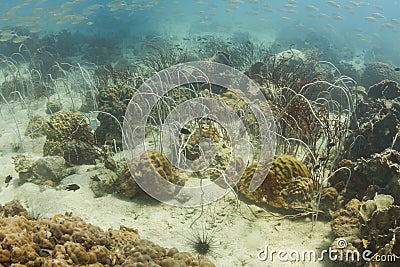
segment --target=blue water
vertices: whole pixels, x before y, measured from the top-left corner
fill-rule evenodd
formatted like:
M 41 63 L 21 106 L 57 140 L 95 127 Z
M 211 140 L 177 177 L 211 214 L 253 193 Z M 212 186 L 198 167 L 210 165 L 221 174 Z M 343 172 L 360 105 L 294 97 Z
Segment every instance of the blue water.
M 341 49 L 350 49 L 356 52 L 372 50 L 383 55 L 386 60 L 395 65 L 400 65 L 400 59 L 398 45 L 400 38 L 399 32 L 400 22 L 399 9 L 400 11 L 400 0 L 388 1 L 349 1 L 345 0 L 325 1 L 289 1 L 234 0 L 198 1 L 174 0 L 134 1 L 106 1 L 84 0 L 69 1 L 31 0 L 20 1 L 2 0 L 0 4 L 0 15 L 3 19 L 0 23 L 0 27 L 12 27 L 16 25 L 28 28 L 39 28 L 42 35 L 66 29 L 89 34 L 106 35 L 112 32 L 121 32 L 127 36 L 155 35 L 160 34 L 167 35 L 179 41 L 186 36 L 206 34 L 220 35 L 228 38 L 238 33 L 243 33 L 256 40 L 265 40 L 272 43 L 277 38 L 284 39 L 289 42 L 293 39 L 307 41 L 306 37 L 311 31 L 329 40 L 329 45 Z M 281 45 L 287 47 L 291 43 L 285 43 Z

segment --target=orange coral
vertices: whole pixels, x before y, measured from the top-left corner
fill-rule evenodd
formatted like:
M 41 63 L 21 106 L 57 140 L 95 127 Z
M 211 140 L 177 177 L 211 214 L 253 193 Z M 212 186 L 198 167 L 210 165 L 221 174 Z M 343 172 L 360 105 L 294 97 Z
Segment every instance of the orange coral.
M 59 224 L 50 219 L 33 220 L 19 215 L 0 219 L 0 266 L 42 266 L 47 267 L 60 266 L 89 266 L 93 267 L 110 266 L 131 266 L 130 263 L 135 263 L 135 266 L 160 266 L 161 262 L 166 262 L 161 266 L 193 266 L 214 267 L 211 262 L 205 258 L 195 258 L 187 253 L 181 253 L 174 249 L 170 249 L 175 253 L 167 253 L 167 249 L 156 245 L 149 241 L 139 238 L 137 229 L 121 226 L 119 230 L 111 230 L 105 231 L 98 227 L 85 222 L 81 219 L 76 217 L 67 217 L 64 224 Z M 25 209 L 21 214 L 27 213 Z

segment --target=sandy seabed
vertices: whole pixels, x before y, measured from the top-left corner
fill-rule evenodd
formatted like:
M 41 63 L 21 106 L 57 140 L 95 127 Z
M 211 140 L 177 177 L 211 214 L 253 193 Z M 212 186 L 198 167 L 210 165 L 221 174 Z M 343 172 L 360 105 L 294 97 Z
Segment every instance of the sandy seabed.
M 117 228 L 121 225 L 137 228 L 141 237 L 152 241 L 157 244 L 168 248 L 175 247 L 182 251 L 191 251 L 188 241 L 195 231 L 200 231 L 203 226 L 212 234 L 215 246 L 212 254 L 207 256 L 218 266 L 250 266 L 254 267 L 273 266 L 334 266 L 327 259 L 323 262 L 319 261 L 280 262 L 275 253 L 273 260 L 270 256 L 266 261 L 260 261 L 257 257 L 258 250 L 268 248 L 269 254 L 273 250 L 283 250 L 289 252 L 296 249 L 300 253 L 311 250 L 316 252 L 318 257 L 321 250 L 328 248 L 333 239 L 329 222 L 318 221 L 313 228 L 310 218 L 302 218 L 294 220 L 282 217 L 280 214 L 271 212 L 267 208 L 254 205 L 241 200 L 237 201 L 235 194 L 229 193 L 222 198 L 204 207 L 202 215 L 201 208 L 188 208 L 176 207 L 157 202 L 144 194 L 132 200 L 122 199 L 112 195 L 95 198 L 93 193 L 89 186 L 90 180 L 87 170 L 94 166 L 85 165 L 76 167 L 76 173 L 63 179 L 60 185 L 56 188 L 41 186 L 30 183 L 19 185 L 18 176 L 14 169 L 12 157 L 19 153 L 12 151 L 19 142 L 17 127 L 8 107 L 2 103 L 0 119 L 0 176 L 1 180 L 0 199 L 0 205 L 17 198 L 30 212 L 43 217 L 52 217 L 56 214 L 61 214 L 68 212 L 104 229 Z M 35 158 L 42 156 L 42 149 L 45 138 L 32 139 L 23 135 L 28 122 L 27 109 L 19 103 L 14 103 L 12 111 L 23 139 L 23 152 Z M 46 100 L 38 100 L 30 104 L 30 109 L 34 114 L 49 117 L 44 111 Z M 74 183 L 78 184 L 81 188 L 75 192 L 63 190 L 63 186 Z M 13 179 L 7 186 L 4 181 L 7 175 L 12 175 Z M 67 97 L 63 108 L 69 109 Z

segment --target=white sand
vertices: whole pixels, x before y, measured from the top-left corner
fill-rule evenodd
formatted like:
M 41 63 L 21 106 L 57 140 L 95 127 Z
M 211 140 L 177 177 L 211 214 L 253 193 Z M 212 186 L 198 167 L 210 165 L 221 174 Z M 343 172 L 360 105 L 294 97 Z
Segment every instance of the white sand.
M 110 228 L 118 228 L 122 225 L 139 229 L 140 236 L 166 247 L 176 247 L 182 251 L 191 251 L 186 242 L 193 231 L 190 226 L 200 214 L 200 209 L 179 208 L 159 203 L 146 196 L 142 196 L 130 201 L 118 198 L 112 195 L 96 198 L 89 187 L 90 178 L 86 170 L 93 166 L 80 166 L 77 174 L 67 177 L 62 181 L 62 185 L 77 183 L 81 188 L 75 192 L 51 188 L 27 183 L 19 186 L 17 177 L 11 157 L 19 153 L 12 152 L 13 143 L 18 143 L 14 121 L 6 106 L 2 103 L 0 126 L 0 180 L 1 184 L 0 199 L 0 204 L 4 204 L 10 200 L 17 199 L 26 206 L 29 211 L 42 216 L 49 217 L 69 211 L 91 223 L 98 225 L 105 229 Z M 329 263 L 315 262 L 300 262 L 282 263 L 275 257 L 273 263 L 269 260 L 262 262 L 257 259 L 257 251 L 267 245 L 270 250 L 314 250 L 319 251 L 328 247 L 332 239 L 329 223 L 325 222 L 318 222 L 313 231 L 310 219 L 303 219 L 296 221 L 284 219 L 279 215 L 275 217 L 268 211 L 254 205 L 249 206 L 244 202 L 240 201 L 239 209 L 236 207 L 235 196 L 231 193 L 218 201 L 205 207 L 203 224 L 213 232 L 216 246 L 214 255 L 209 257 L 219 266 L 318 266 L 330 266 Z M 25 153 L 37 158 L 41 156 L 44 137 L 33 140 L 25 136 L 23 140 Z M 27 124 L 27 111 L 16 104 L 14 111 L 22 136 Z M 36 114 L 44 115 L 45 100 L 40 100 L 30 106 Z M 4 182 L 4 178 L 10 173 L 14 178 L 7 188 Z M 201 229 L 203 219 L 199 219 L 194 225 L 194 229 Z M 63 105 L 68 107 L 67 98 Z M 258 213 L 258 218 L 253 215 Z

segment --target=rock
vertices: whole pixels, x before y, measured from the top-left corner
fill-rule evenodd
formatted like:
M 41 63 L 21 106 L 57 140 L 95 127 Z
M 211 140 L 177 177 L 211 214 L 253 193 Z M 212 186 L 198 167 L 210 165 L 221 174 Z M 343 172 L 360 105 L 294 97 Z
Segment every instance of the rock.
M 34 172 L 35 176 L 39 178 L 42 181 L 50 180 L 56 183 L 56 184 L 60 182 L 67 174 L 66 167 L 66 163 L 63 157 L 57 156 L 48 156 L 46 157 L 42 157 L 35 161 L 32 171 Z
M 318 209 L 329 214 L 337 209 L 338 195 L 339 197 L 338 191 L 333 187 L 326 187 L 322 189 L 320 201 Z
M 362 204 L 362 205 L 360 209 L 360 213 L 364 220 L 365 221 L 369 220 L 371 217 L 373 213 L 377 208 L 377 206 L 374 200 L 369 200 Z
M 20 179 L 19 183 L 22 184 L 26 182 L 32 182 L 35 178 L 35 176 L 32 169 L 33 169 L 34 161 L 32 158 L 25 154 L 19 154 L 17 155 L 12 157 L 14 161 L 14 164 L 15 170 L 18 174 Z
M 59 183 L 67 174 L 66 164 L 64 158 L 57 156 L 52 156 L 44 157 L 34 160 L 27 155 L 23 154 L 19 154 L 13 157 L 14 161 L 15 169 L 18 174 L 20 179 L 19 183 L 22 184 L 28 182 L 30 182 L 41 185 L 48 184 L 50 180 L 54 185 Z
M 375 255 L 394 255 L 399 261 L 400 253 L 400 249 L 397 247 L 400 242 L 400 238 L 398 234 L 400 231 L 400 227 L 398 224 L 398 220 L 400 217 L 400 206 L 392 205 L 382 209 L 378 209 L 374 211 L 368 220 L 367 220 L 361 225 L 360 230 L 361 237 L 365 240 L 366 245 L 365 249 L 369 250 Z
M 373 85 L 369 88 L 367 97 L 371 97 L 376 99 L 383 98 L 391 100 L 395 99 L 400 96 L 400 88 L 399 84 L 395 81 L 388 80 L 384 80 L 379 83 Z
M 116 182 L 118 179 L 118 175 L 114 172 L 112 170 L 106 169 L 99 169 L 101 170 L 97 170 L 94 172 L 96 173 L 91 176 L 90 187 L 94 193 L 95 197 L 99 197 L 114 193 L 115 192 Z
M 400 87 L 398 83 L 393 81 L 384 80 L 378 84 L 373 85 L 369 90 L 367 99 L 361 99 L 356 103 L 356 107 L 351 124 L 352 129 L 351 133 L 345 140 L 344 146 L 346 149 L 343 154 L 343 158 L 355 160 L 361 157 L 368 157 L 374 153 L 379 153 L 388 148 L 400 149 L 400 138 L 395 138 L 398 134 L 398 126 L 400 123 Z
M 78 164 L 94 164 L 96 159 L 100 157 L 100 150 L 96 147 L 94 135 L 91 128 L 84 115 L 68 111 L 60 111 L 55 113 L 51 116 L 44 146 L 43 151 L 44 156 L 62 156 L 66 160 L 67 164 L 73 165 Z
M 394 200 L 394 198 L 390 195 L 380 194 L 376 194 L 374 198 L 374 203 L 375 201 L 377 210 L 381 210 L 389 207 L 393 204 Z

